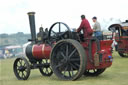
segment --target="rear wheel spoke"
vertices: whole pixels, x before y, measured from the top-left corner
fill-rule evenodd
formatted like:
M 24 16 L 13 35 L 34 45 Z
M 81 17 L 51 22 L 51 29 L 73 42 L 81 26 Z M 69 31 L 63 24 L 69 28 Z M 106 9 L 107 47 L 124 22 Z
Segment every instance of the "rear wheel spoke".
M 61 64 L 59 64 L 56 66 L 55 67 L 56 69 L 64 65 L 63 64 L 62 62 Z
M 66 45 L 66 55 L 68 58 L 68 45 Z
M 81 66 L 77 63 L 73 63 L 78 67 Z
M 70 71 L 68 71 L 69 75 L 70 78 L 71 76 L 71 75 Z
M 71 63 L 70 62 L 71 67 L 75 69 L 78 69 L 76 66 Z
M 78 58 L 74 59 L 76 58 L 72 59 L 74 58 L 70 59 L 70 61 L 80 61 L 80 59 Z
M 67 58 L 66 57 L 62 51 L 61 54 L 63 57 L 63 58 Z
M 66 66 L 64 70 L 63 76 L 65 76 L 66 72 L 68 68 L 68 66 Z
M 74 49 L 69 56 L 69 58 L 71 58 L 73 54 L 78 50 Z
M 71 67 L 72 77 L 74 75 L 73 68 L 74 67 Z

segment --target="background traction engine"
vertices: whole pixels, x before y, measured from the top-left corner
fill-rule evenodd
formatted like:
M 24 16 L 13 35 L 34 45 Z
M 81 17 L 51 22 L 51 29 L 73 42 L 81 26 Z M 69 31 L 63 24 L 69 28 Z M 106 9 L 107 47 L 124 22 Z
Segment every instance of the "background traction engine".
M 112 50 L 111 45 L 113 41 L 111 40 L 102 40 L 100 41 L 95 38 L 87 38 L 85 39 L 81 36 L 83 36 L 83 34 L 79 34 L 71 30 L 65 23 L 61 22 L 57 22 L 52 25 L 49 30 L 48 36 L 42 39 L 42 42 L 38 41 L 38 40 L 36 37 L 35 23 L 34 12 L 28 12 L 30 25 L 31 37 L 31 44 L 29 44 L 26 48 L 26 55 L 28 59 L 27 59 L 24 57 L 17 58 L 14 63 L 13 69 L 16 76 L 19 80 L 25 80 L 29 78 L 31 68 L 32 69 L 39 69 L 42 75 L 47 76 L 51 76 L 53 72 L 58 78 L 59 78 L 63 80 L 75 80 L 79 78 L 83 75 L 88 76 L 97 76 L 104 72 L 106 68 L 111 66 L 112 64 Z
M 119 24 L 113 24 L 107 29 L 111 31 L 112 31 L 113 38 L 115 42 L 115 48 L 117 49 L 115 49 L 121 57 L 123 57 L 128 58 L 128 20 L 125 21 L 127 22 L 122 22 Z

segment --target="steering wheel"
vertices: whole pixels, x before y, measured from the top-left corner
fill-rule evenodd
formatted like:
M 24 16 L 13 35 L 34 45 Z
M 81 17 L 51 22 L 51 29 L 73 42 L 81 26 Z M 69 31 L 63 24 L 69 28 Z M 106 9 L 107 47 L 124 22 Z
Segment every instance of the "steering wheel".
M 72 38 L 72 33 L 68 25 L 62 22 L 57 22 L 55 23 L 50 27 L 48 37 L 49 35 L 49 40 L 53 42 L 56 42 L 63 39 L 67 39 Z

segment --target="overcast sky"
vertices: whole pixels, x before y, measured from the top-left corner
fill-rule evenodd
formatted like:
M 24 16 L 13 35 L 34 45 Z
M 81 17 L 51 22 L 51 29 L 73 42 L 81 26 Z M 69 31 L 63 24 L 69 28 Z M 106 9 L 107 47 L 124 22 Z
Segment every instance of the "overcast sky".
M 36 17 L 36 29 L 38 33 L 38 29 L 41 25 L 42 24 L 44 28 L 48 28 L 55 22 L 59 21 L 64 22 L 70 26 L 68 27 L 74 28 L 78 28 L 80 23 L 81 22 L 80 17 L 81 14 L 85 14 L 87 19 L 88 19 L 92 26 L 92 24 L 93 24 L 91 19 L 93 16 L 97 16 L 99 21 L 107 20 L 111 18 L 120 19 L 123 21 L 126 19 L 128 19 L 128 0 L 0 0 L 0 33 L 14 33 L 19 32 L 30 33 L 29 26 L 28 17 L 27 12 L 33 11 L 36 12 L 35 19 Z

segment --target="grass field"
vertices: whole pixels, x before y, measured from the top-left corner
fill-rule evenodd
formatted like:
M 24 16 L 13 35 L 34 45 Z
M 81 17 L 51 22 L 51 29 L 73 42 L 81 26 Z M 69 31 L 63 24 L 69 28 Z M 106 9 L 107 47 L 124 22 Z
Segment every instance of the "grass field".
M 13 72 L 13 63 L 15 59 L 10 59 L 0 60 L 0 85 L 128 85 L 128 58 L 121 58 L 115 51 L 113 54 L 114 59 L 113 61 L 113 65 L 104 72 L 104 73 L 97 77 L 87 77 L 83 76 L 79 79 L 75 81 L 63 81 L 59 79 L 54 75 L 53 75 L 50 77 L 46 77 L 42 76 L 38 70 L 39 69 L 33 70 L 32 69 L 29 79 L 25 81 L 23 80 L 17 80 Z

